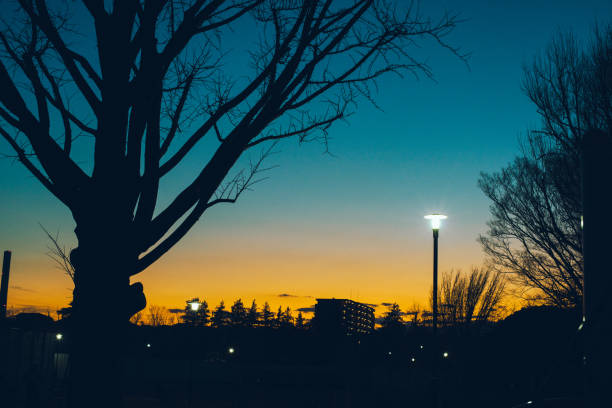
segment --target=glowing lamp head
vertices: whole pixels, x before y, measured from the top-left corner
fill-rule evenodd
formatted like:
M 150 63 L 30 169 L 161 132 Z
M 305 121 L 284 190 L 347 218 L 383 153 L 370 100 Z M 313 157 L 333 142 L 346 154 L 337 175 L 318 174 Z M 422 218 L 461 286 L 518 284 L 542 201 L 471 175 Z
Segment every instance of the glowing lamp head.
M 429 214 L 424 217 L 425 219 L 429 219 L 431 221 L 431 225 L 433 230 L 439 230 L 441 224 L 441 220 L 445 219 L 448 217 L 446 215 L 438 214 Z
M 194 301 L 189 303 L 190 309 L 195 312 L 199 310 L 201 303 L 196 301 Z
M 62 340 L 63 336 L 63 334 L 61 333 L 57 333 L 56 335 L 56 339 L 58 340 Z

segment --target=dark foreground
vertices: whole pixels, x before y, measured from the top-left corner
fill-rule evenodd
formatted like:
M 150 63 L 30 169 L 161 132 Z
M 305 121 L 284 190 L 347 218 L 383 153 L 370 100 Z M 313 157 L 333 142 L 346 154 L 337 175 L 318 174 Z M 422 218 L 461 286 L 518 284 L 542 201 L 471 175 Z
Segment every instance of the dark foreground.
M 125 369 L 122 374 L 125 405 L 131 407 L 422 407 L 434 405 L 432 344 L 428 329 L 416 328 L 377 333 L 363 337 L 328 338 L 308 331 L 228 328 L 222 329 L 179 327 L 134 327 L 126 341 Z M 494 326 L 468 332 L 454 328 L 447 329 L 441 336 L 438 357 L 438 398 L 442 407 L 512 407 L 531 400 L 527 407 L 541 407 L 544 398 L 572 399 L 568 406 L 579 406 L 581 393 L 579 339 L 575 339 L 575 321 L 571 314 L 539 309 L 511 318 Z M 69 331 L 59 341 L 56 337 L 61 325 L 41 330 L 13 327 L 3 332 L 1 364 L 0 405 L 10 407 L 62 407 L 66 396 L 65 373 Z M 557 401 L 553 406 L 565 406 Z

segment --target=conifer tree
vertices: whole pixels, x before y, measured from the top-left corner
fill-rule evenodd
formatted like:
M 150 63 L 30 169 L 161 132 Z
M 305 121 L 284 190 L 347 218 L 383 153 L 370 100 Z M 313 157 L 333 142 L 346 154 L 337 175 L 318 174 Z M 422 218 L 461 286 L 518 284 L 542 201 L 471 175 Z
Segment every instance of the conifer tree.
M 247 324 L 251 327 L 255 327 L 258 325 L 259 321 L 259 317 L 260 315 L 257 309 L 257 305 L 255 299 L 253 299 L 251 307 L 248 309 L 247 316 Z
M 296 319 L 295 327 L 299 329 L 303 329 L 305 328 L 305 324 L 303 316 L 301 311 L 300 311 Z
M 279 306 L 274 320 L 274 327 L 278 328 L 281 327 L 283 321 L 284 315 L 283 311 L 281 306 Z
M 283 313 L 281 319 L 281 327 L 292 327 L 294 323 L 294 320 L 290 307 L 287 307 Z
M 247 312 L 241 299 L 237 299 L 234 303 L 231 308 L 230 319 L 232 326 L 242 326 L 246 325 L 247 321 Z
M 196 326 L 203 326 L 207 325 L 209 321 L 210 313 L 207 302 L 203 299 L 201 302 L 199 298 L 194 298 L 186 301 L 185 314 L 181 318 L 187 325 Z M 196 307 L 195 311 L 192 305 L 197 304 L 197 309 Z
M 397 329 L 402 327 L 403 321 L 400 308 L 397 303 L 393 303 L 392 305 L 388 306 L 388 310 L 385 314 L 383 319 L 382 326 L 385 329 L 393 328 Z
M 271 310 L 269 305 L 268 302 L 265 302 L 262 311 L 262 322 L 264 327 L 271 327 L 273 326 L 273 322 L 274 314 Z
M 222 299 L 220 303 L 213 312 L 212 318 L 212 322 L 211 322 L 213 327 L 219 327 L 226 326 L 228 323 L 228 313 L 225 309 L 224 301 Z

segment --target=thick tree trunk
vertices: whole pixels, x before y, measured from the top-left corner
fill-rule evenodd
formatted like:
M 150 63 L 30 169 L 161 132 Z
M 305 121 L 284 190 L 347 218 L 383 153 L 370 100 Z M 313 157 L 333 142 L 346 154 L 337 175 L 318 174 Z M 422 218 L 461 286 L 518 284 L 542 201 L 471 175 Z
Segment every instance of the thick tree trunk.
M 125 232 L 111 227 L 117 223 L 109 222 L 97 222 L 86 226 L 86 231 L 81 225 L 77 225 L 77 236 L 80 244 L 71 254 L 71 260 L 75 268 L 75 284 L 70 339 L 71 344 L 68 401 L 68 407 L 122 407 L 122 368 L 125 336 L 129 318 L 134 313 L 144 307 L 145 302 L 141 284 L 129 285 L 129 268 L 133 263 Z

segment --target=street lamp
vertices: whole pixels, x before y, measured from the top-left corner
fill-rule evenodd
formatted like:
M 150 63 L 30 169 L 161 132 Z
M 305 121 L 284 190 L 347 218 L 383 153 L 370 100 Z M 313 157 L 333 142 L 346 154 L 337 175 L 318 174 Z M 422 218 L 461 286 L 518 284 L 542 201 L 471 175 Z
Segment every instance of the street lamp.
M 192 398 L 193 380 L 193 353 L 190 353 L 189 366 L 189 382 L 188 403 L 188 407 L 191 407 Z M 192 312 L 196 313 L 193 317 L 193 326 L 196 326 L 198 317 L 197 314 L 200 308 L 202 302 L 199 302 L 199 298 L 196 298 L 188 302 L 189 307 Z M 193 342 L 190 346 L 193 347 Z
M 438 389 L 437 366 L 438 355 L 437 334 L 437 327 L 438 307 L 437 303 L 438 293 L 437 289 L 438 287 L 438 238 L 441 221 L 448 217 L 445 215 L 433 213 L 425 216 L 424 218 L 430 220 L 433 233 L 433 291 L 432 295 L 433 305 L 432 329 L 433 339 L 432 355 L 434 356 L 432 369 L 433 373 L 433 404 L 434 408 L 438 408 Z
M 190 301 L 189 304 L 191 311 L 196 312 L 198 311 L 201 305 L 201 303 L 197 301 Z
M 429 219 L 431 221 L 431 225 L 433 230 L 439 230 L 441 224 L 441 220 L 446 219 L 447 219 L 447 215 L 437 214 L 429 214 L 424 217 L 425 219 Z
M 438 308 L 437 302 L 438 272 L 438 238 L 441 220 L 448 218 L 446 215 L 438 214 L 429 214 L 423 218 L 430 220 L 433 233 L 433 245 L 434 243 L 433 252 L 433 302 L 433 333 L 435 337 L 437 330 L 437 326 Z

